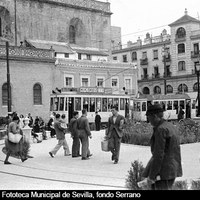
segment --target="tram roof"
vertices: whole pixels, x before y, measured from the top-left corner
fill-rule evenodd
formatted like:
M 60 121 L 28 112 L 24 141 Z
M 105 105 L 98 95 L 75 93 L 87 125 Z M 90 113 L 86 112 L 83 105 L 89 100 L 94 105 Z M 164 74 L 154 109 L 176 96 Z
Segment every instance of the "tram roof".
M 152 95 L 141 95 L 136 99 L 140 100 L 144 99 L 148 101 L 157 100 L 161 100 L 176 99 L 190 99 L 191 97 L 187 94 L 183 93 L 185 94 L 168 94 L 164 95 L 160 94 Z

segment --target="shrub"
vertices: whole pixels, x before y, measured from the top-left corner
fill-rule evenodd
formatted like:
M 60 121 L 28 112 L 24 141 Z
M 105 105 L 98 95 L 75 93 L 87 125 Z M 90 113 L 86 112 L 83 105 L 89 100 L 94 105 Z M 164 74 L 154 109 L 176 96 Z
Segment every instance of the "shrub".
M 198 180 L 192 180 L 191 185 L 191 190 L 200 190 L 200 179 Z
M 135 190 L 140 190 L 143 188 L 139 188 L 137 184 L 138 182 L 142 180 L 142 174 L 144 170 L 143 164 L 137 160 L 135 160 L 135 161 L 131 163 L 131 167 L 129 171 L 128 170 L 128 175 L 126 179 L 126 186 L 128 189 Z
M 173 184 L 172 190 L 187 190 L 188 189 L 188 185 L 186 180 L 182 180 L 180 181 L 175 181 L 174 186 Z
M 124 128 L 124 134 L 122 138 L 122 142 L 125 143 L 139 145 L 144 145 L 146 146 L 150 144 L 150 139 L 152 135 L 153 131 L 152 127 L 149 123 L 145 122 L 136 122 L 132 120 L 128 120 Z M 184 119 L 179 122 L 177 121 L 172 121 L 173 125 L 177 127 L 179 131 L 179 136 L 181 145 L 182 144 L 200 142 L 200 125 L 193 120 L 189 119 Z

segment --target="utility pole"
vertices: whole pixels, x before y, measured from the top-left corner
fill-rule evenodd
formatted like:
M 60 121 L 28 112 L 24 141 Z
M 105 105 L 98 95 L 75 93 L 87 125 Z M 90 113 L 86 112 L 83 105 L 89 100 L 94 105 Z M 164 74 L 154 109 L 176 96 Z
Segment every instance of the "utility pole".
M 11 112 L 11 93 L 10 80 L 10 76 L 9 61 L 9 43 L 10 42 L 6 41 L 6 56 L 7 70 L 7 92 L 8 100 L 7 98 L 8 113 Z

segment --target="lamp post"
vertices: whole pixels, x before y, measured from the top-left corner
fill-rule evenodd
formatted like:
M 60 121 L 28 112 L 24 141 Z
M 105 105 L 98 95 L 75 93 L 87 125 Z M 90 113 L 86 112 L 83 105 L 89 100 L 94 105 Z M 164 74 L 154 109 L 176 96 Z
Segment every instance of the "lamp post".
M 200 68 L 200 63 L 197 63 L 196 66 L 197 78 L 198 90 L 198 94 L 197 98 L 198 96 L 197 100 L 198 98 L 198 104 L 197 115 L 199 118 L 200 114 L 200 89 L 199 82 Z

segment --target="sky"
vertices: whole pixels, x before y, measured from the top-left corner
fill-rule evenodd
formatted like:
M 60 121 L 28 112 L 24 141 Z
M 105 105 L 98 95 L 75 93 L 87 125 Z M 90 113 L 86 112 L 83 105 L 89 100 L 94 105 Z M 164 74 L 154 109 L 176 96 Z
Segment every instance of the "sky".
M 121 27 L 122 39 L 122 44 L 126 44 L 129 41 L 135 42 L 139 36 L 142 39 L 144 39 L 147 32 L 148 32 L 154 36 L 158 36 L 165 28 L 170 35 L 170 28 L 168 25 L 173 22 L 180 18 L 184 15 L 185 8 L 187 8 L 188 14 L 190 16 L 200 20 L 200 0 L 164 0 L 166 1 L 158 0 L 108 0 L 111 4 L 111 12 L 113 13 L 111 16 L 111 25 Z M 103 1 L 106 2 L 107 0 Z

